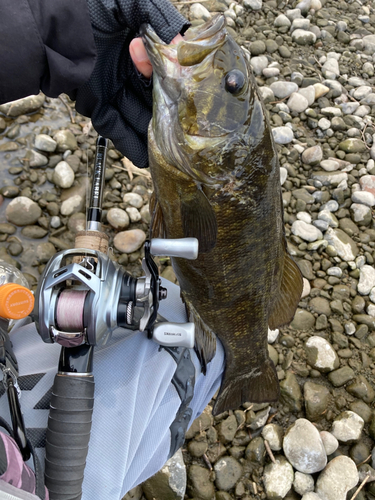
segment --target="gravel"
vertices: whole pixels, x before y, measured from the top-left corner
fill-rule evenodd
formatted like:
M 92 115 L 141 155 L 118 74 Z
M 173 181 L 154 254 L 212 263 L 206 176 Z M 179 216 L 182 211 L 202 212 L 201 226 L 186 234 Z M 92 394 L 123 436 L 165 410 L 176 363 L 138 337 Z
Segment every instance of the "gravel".
M 291 325 L 270 333 L 270 356 L 275 362 L 281 388 L 280 402 L 269 405 L 252 405 L 250 401 L 236 410 L 212 417 L 210 404 L 188 431 L 182 453 L 185 466 L 177 461 L 184 474 L 160 484 L 169 485 L 172 499 L 183 497 L 172 485 L 188 483 L 184 500 L 277 499 L 340 500 L 353 495 L 365 470 L 359 463 L 375 453 L 374 387 L 375 383 L 375 226 L 373 212 L 375 205 L 375 5 L 373 0 L 305 0 L 299 1 L 272 0 L 212 0 L 202 3 L 180 3 L 179 8 L 196 26 L 219 10 L 227 17 L 229 30 L 249 53 L 259 90 L 265 104 L 279 154 L 287 247 L 304 275 L 304 292 Z M 38 95 L 0 106 L 0 157 L 3 166 L 0 190 L 0 258 L 18 264 L 34 289 L 48 259 L 61 249 L 73 247 L 76 232 L 84 228 L 87 186 L 95 149 L 96 134 L 87 119 L 75 113 L 73 104 L 63 96 L 74 117 L 74 124 L 61 100 Z M 152 189 L 149 176 L 134 171 L 127 160 L 110 144 L 103 201 L 104 227 L 109 236 L 114 258 L 136 277 L 144 274 L 140 266 L 144 241 L 149 234 L 150 214 L 148 204 Z M 151 483 L 130 492 L 125 498 L 166 500 Z M 176 280 L 168 259 L 156 259 L 162 275 Z M 374 499 L 375 488 L 369 480 L 358 496 L 358 500 Z M 314 464 L 313 473 L 302 464 Z M 161 472 L 167 475 L 173 470 L 172 466 Z M 365 467 L 375 466 L 374 457 Z

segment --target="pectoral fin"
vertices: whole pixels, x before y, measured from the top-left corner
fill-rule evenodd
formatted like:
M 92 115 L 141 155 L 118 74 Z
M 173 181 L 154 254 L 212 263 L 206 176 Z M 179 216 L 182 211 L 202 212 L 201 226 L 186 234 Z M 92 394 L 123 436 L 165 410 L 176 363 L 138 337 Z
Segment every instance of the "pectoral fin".
M 303 288 L 303 280 L 301 272 L 297 265 L 287 253 L 285 253 L 284 260 L 284 266 L 282 280 L 278 297 L 272 309 L 272 311 L 268 321 L 269 328 L 274 329 L 289 324 L 292 320 L 301 297 Z
M 185 237 L 194 237 L 198 239 L 199 243 L 199 253 L 206 253 L 212 250 L 216 246 L 217 232 L 217 222 L 215 213 L 206 196 L 200 188 L 196 187 L 191 191 L 181 193 L 181 203 L 180 207 L 183 230 Z
M 151 238 L 165 238 L 165 231 L 163 215 L 161 207 L 156 197 L 155 192 L 153 192 L 151 196 L 149 204 L 151 217 L 150 232 Z

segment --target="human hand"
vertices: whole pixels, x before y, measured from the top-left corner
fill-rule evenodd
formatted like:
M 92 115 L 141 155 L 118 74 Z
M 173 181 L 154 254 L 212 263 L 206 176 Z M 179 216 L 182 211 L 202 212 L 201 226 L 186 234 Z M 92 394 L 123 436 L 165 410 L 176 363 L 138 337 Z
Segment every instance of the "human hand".
M 130 43 L 129 48 L 130 55 L 134 64 L 139 72 L 146 78 L 151 78 L 152 72 L 152 66 L 147 54 L 142 38 L 138 37 L 133 39 Z M 182 35 L 178 34 L 171 42 L 171 44 L 177 44 L 184 39 Z
M 70 95 L 76 102 L 77 111 L 91 118 L 94 128 L 103 136 L 111 139 L 116 147 L 137 166 L 142 168 L 148 166 L 147 142 L 147 132 L 152 113 L 152 85 L 149 79 L 152 69 L 140 45 L 141 41 L 135 38 L 142 24 L 147 23 L 152 25 L 157 34 L 165 43 L 169 43 L 188 28 L 189 24 L 168 0 L 87 0 L 97 51 L 97 61 L 93 72 L 88 82 Z M 129 52 L 131 43 L 133 53 Z

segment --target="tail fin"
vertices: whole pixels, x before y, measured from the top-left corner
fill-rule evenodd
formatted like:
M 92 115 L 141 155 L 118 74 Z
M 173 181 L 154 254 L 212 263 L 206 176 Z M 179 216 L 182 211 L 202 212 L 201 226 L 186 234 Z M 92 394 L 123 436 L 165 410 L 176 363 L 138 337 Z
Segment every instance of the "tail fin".
M 249 373 L 237 375 L 233 369 L 233 374 L 225 373 L 221 387 L 212 412 L 214 416 L 231 409 L 234 410 L 245 402 L 261 403 L 278 401 L 280 390 L 279 383 L 275 367 L 272 360 L 268 359 L 258 368 L 254 368 Z

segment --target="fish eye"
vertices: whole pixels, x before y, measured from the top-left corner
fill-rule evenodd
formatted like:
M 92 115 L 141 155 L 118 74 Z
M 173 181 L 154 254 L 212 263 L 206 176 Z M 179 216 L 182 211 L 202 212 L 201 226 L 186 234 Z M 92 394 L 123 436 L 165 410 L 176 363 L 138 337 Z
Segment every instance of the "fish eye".
M 241 91 L 245 83 L 245 76 L 240 70 L 236 69 L 234 69 L 227 73 L 225 77 L 225 89 L 232 94 L 236 95 L 237 94 Z

